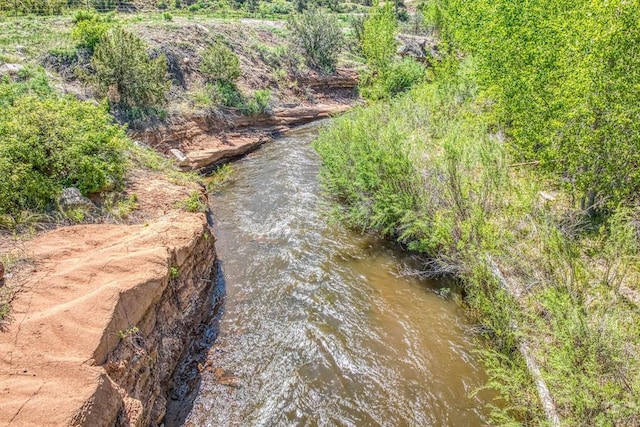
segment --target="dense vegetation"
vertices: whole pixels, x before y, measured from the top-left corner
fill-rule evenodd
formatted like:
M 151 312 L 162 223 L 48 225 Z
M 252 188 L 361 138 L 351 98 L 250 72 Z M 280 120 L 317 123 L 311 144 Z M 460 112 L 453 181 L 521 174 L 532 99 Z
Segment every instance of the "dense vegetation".
M 0 215 L 17 215 L 24 211 L 41 212 L 55 203 L 57 197 L 65 187 L 76 187 L 84 194 L 96 193 L 119 184 L 123 179 L 125 162 L 124 151 L 128 141 L 121 127 L 114 123 L 105 106 L 97 106 L 71 98 L 54 96 L 43 74 L 38 71 L 32 76 L 25 72 L 23 82 L 13 83 L 6 76 L 0 83 L 0 174 L 3 178 L 0 184 Z
M 549 423 L 519 348 L 527 347 L 539 365 L 562 425 L 639 425 L 640 362 L 636 356 L 640 350 L 637 210 L 638 162 L 637 103 L 640 80 L 635 64 L 640 10 L 630 3 L 619 1 L 606 3 L 550 1 L 536 2 L 442 0 L 431 2 L 424 10 L 431 27 L 442 34 L 448 53 L 430 76 L 432 80 L 389 102 L 360 109 L 339 120 L 322 134 L 316 145 L 325 165 L 322 176 L 325 188 L 341 202 L 341 215 L 352 227 L 378 232 L 428 256 L 424 274 L 453 273 L 464 283 L 465 299 L 484 336 L 494 345 L 483 353 L 491 376 L 490 383 L 507 402 L 493 409 L 494 423 L 510 425 Z
M 618 0 L 608 2 L 549 0 L 534 2 L 437 0 L 445 36 L 454 44 L 477 58 L 479 80 L 485 95 L 496 102 L 496 120 L 507 127 L 515 152 L 521 161 L 540 161 L 543 168 L 562 178 L 566 188 L 582 207 L 599 211 L 615 209 L 620 203 L 633 203 L 639 188 L 640 125 L 637 119 L 640 111 L 637 100 L 640 95 L 640 14 L 637 2 Z

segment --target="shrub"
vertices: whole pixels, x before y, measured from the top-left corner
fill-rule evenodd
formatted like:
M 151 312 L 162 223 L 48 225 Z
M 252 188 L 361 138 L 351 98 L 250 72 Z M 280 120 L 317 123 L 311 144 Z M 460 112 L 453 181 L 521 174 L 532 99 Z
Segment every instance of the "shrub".
M 363 79 L 363 84 L 361 88 L 361 93 L 365 98 L 374 100 L 385 99 L 396 95 L 407 90 L 424 79 L 425 73 L 425 66 L 410 58 L 406 58 L 400 61 L 391 63 L 386 70 L 384 70 L 375 75 L 371 74 L 365 75 Z
M 53 91 L 47 79 L 43 69 L 39 68 L 36 69 L 26 68 L 20 72 L 20 81 L 16 82 L 11 81 L 8 76 L 0 78 L 0 111 L 11 106 L 19 98 L 26 95 L 32 95 L 42 97 L 51 95 Z
M 167 78 L 166 58 L 162 55 L 155 59 L 151 59 L 147 53 L 147 47 L 143 40 L 134 34 L 121 28 L 114 28 L 103 35 L 95 50 L 91 63 L 95 71 L 94 81 L 99 92 L 108 98 L 110 104 L 130 116 L 136 113 L 146 115 L 155 111 L 166 103 L 166 95 L 171 83 Z
M 0 214 L 16 214 L 24 210 L 43 211 L 65 187 L 76 187 L 85 195 L 98 192 L 121 182 L 125 171 L 124 149 L 128 143 L 122 128 L 114 124 L 106 109 L 70 98 L 54 98 L 40 99 L 31 95 L 17 98 L 10 106 L 0 109 L 0 174 L 3 178 L 0 183 Z
M 11 7 L 17 7 L 18 11 L 25 13 L 29 13 L 45 15 L 60 14 L 67 5 L 67 0 L 22 0 L 11 4 Z
M 362 35 L 362 46 L 363 52 L 370 66 L 376 71 L 381 71 L 387 68 L 396 52 L 396 46 L 395 37 L 397 30 L 397 23 L 391 3 L 387 2 L 384 6 L 380 7 L 377 2 L 371 10 L 369 15 L 363 24 Z
M 77 24 L 82 21 L 89 20 L 93 20 L 96 18 L 96 14 L 94 11 L 88 10 L 79 10 L 74 13 L 74 14 L 72 18 L 72 23 Z
M 259 114 L 268 113 L 270 105 L 271 96 L 271 92 L 268 90 L 257 90 L 249 100 L 246 104 L 244 111 L 247 114 L 252 115 Z
M 219 81 L 207 85 L 207 92 L 209 92 L 212 103 L 218 105 L 235 108 L 244 108 L 244 100 L 242 95 L 234 84 L 224 81 Z
M 104 21 L 97 15 L 93 15 L 93 17 L 89 19 L 82 19 L 77 22 L 71 33 L 73 40 L 75 41 L 78 48 L 85 48 L 93 52 L 96 46 L 100 40 L 109 29 L 110 28 L 110 24 Z
M 173 19 L 173 17 L 171 13 L 169 12 L 163 12 L 162 14 L 163 20 L 168 21 L 172 21 Z
M 228 47 L 220 42 L 216 42 L 205 49 L 202 55 L 200 66 L 200 70 L 208 82 L 223 82 L 232 83 L 239 78 L 241 73 L 239 60 L 236 54 Z
M 292 33 L 293 44 L 301 49 L 309 66 L 326 72 L 330 72 L 334 70 L 336 65 L 339 53 L 344 43 L 344 37 L 338 19 L 333 15 L 321 12 L 317 10 L 310 10 L 300 14 L 296 15 L 290 18 L 288 22 L 288 26 Z

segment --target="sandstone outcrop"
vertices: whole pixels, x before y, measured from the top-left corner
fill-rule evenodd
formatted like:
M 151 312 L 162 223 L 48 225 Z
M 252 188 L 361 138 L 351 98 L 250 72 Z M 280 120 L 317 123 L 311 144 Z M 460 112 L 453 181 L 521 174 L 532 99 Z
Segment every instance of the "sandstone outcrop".
M 175 210 L 146 224 L 128 225 L 84 225 L 62 228 L 46 233 L 27 243 L 26 251 L 35 262 L 12 303 L 11 322 L 0 335 L 0 425 L 57 425 L 92 426 L 124 425 L 131 426 L 158 425 L 163 418 L 173 373 L 203 317 L 210 313 L 212 277 L 215 258 L 214 242 L 204 214 L 192 214 Z

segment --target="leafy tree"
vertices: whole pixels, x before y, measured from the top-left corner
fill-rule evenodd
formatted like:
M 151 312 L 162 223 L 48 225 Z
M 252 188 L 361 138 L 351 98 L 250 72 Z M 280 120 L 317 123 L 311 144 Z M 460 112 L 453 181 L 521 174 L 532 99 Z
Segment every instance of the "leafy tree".
M 388 67 L 396 52 L 396 45 L 395 38 L 397 31 L 397 22 L 394 13 L 392 3 L 388 2 L 382 7 L 377 1 L 372 8 L 368 17 L 363 24 L 362 45 L 363 52 L 370 66 L 376 71 L 383 71 Z
M 525 161 L 535 161 L 562 181 L 578 203 L 589 212 L 604 212 L 622 203 L 632 202 L 640 189 L 640 127 L 638 123 L 640 88 L 640 11 L 636 2 L 617 0 L 603 3 L 595 0 L 542 0 L 538 2 L 435 0 L 438 4 L 439 18 L 443 23 L 446 37 L 464 51 L 472 53 L 478 60 L 480 68 L 480 81 L 485 95 L 493 100 L 496 118 L 507 130 L 512 139 L 515 154 Z

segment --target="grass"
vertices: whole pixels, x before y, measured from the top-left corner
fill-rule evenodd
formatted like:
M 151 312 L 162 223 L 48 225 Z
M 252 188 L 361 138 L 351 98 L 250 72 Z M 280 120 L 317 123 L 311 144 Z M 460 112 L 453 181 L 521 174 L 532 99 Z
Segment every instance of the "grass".
M 74 47 L 70 36 L 71 22 L 69 17 L 57 17 L 40 17 L 31 19 L 9 18 L 0 21 L 0 62 L 21 62 L 36 63 L 43 53 L 55 48 L 63 49 Z
M 490 378 L 488 385 L 497 390 L 507 404 L 492 407 L 493 422 L 502 425 L 543 425 L 547 423 L 533 382 L 518 348 L 525 343 L 539 366 L 564 425 L 640 425 L 640 358 L 640 307 L 621 294 L 623 289 L 637 289 L 640 268 L 636 226 L 638 214 L 634 209 L 623 209 L 610 218 L 593 219 L 573 208 L 567 195 L 534 166 L 515 163 L 503 135 L 492 123 L 490 105 L 478 97 L 474 81 L 475 65 L 470 58 L 459 63 L 445 61 L 432 81 L 386 104 L 376 104 L 354 111 L 324 130 L 315 145 L 323 160 L 322 181 L 325 189 L 340 202 L 339 215 L 352 227 L 365 231 L 374 231 L 428 257 L 424 264 L 433 274 L 453 273 L 463 282 L 468 313 L 489 345 L 482 352 Z M 495 268 L 503 273 L 508 289 L 496 278 Z

